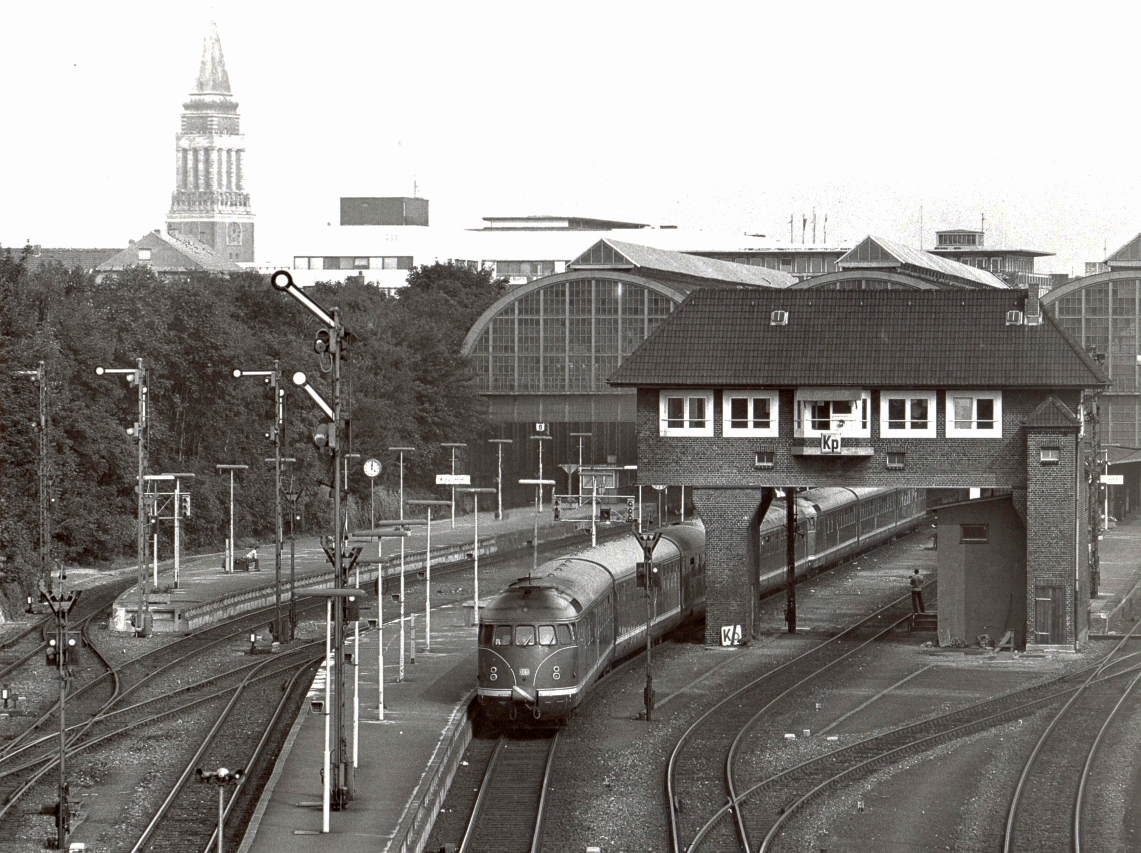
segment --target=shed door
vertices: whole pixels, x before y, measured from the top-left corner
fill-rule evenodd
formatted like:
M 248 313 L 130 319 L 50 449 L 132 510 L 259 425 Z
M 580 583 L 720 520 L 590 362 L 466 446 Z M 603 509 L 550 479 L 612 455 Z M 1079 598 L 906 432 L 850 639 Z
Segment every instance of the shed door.
M 1041 644 L 1060 644 L 1065 642 L 1065 588 L 1061 586 L 1040 586 L 1036 588 L 1035 631 L 1035 642 Z

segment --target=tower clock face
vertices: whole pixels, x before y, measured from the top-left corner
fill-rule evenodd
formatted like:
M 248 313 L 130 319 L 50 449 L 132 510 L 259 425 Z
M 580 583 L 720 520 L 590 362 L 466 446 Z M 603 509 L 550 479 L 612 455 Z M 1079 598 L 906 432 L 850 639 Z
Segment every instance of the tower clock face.
M 227 245 L 242 245 L 242 231 L 240 223 L 232 222 L 227 224 Z

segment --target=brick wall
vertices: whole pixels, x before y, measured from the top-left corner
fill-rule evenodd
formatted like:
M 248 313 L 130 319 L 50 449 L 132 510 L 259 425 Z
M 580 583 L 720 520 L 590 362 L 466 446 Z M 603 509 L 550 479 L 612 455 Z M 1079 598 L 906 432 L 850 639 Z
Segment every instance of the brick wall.
M 639 481 L 688 485 L 728 485 L 748 487 L 796 485 L 955 488 L 1024 488 L 1027 463 L 1022 423 L 1050 393 L 1046 391 L 1004 392 L 1002 410 L 1003 434 L 1001 439 L 947 438 L 945 434 L 945 398 L 939 393 L 936 410 L 937 438 L 881 438 L 879 434 L 879 393 L 872 392 L 870 439 L 849 439 L 846 444 L 870 446 L 875 454 L 862 457 L 793 456 L 793 445 L 815 440 L 796 440 L 793 435 L 794 392 L 781 391 L 779 413 L 779 438 L 723 438 L 720 416 L 722 394 L 716 391 L 713 410 L 714 433 L 712 437 L 660 437 L 658 389 L 639 389 L 637 421 Z M 756 469 L 755 453 L 762 450 L 773 450 L 775 463 L 772 469 Z M 904 470 L 886 468 L 887 452 L 906 453 Z M 1079 402 L 1077 393 L 1054 395 L 1076 412 Z
M 707 602 L 705 641 L 706 645 L 719 645 L 721 627 L 740 624 L 745 640 L 754 636 L 754 612 L 756 580 L 759 572 L 757 535 L 764 489 L 696 489 L 693 494 L 694 506 L 705 525 L 707 554 L 706 586 Z

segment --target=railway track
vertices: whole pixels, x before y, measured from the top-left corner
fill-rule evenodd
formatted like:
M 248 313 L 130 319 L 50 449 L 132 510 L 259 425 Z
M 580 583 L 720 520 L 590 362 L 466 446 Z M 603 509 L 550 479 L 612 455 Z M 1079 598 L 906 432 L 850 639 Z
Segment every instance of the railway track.
M 1133 695 L 1141 673 L 1125 678 L 1111 678 L 1137 668 L 1123 669 L 1136 655 L 1121 656 L 1121 650 L 1130 639 L 1137 639 L 1136 629 L 1120 640 L 1057 711 L 1037 741 L 1024 766 L 1010 804 L 1003 839 L 1003 853 L 1065 849 L 1079 853 L 1083 848 L 1083 810 L 1092 787 L 1091 774 L 1098 748 L 1118 712 Z M 1095 845 L 1087 844 L 1084 849 L 1097 849 Z
M 776 703 L 900 626 L 910 618 L 910 596 L 898 598 L 829 639 L 771 669 L 707 709 L 676 741 L 667 765 L 666 783 L 671 845 L 675 853 L 685 850 L 749 849 L 747 823 L 739 807 L 739 790 L 745 786 L 735 769 L 751 738 L 770 738 L 768 713 Z
M 558 733 L 536 733 L 530 736 L 502 737 L 496 742 L 476 797 L 468 826 L 457 853 L 541 853 L 543 810 L 558 739 Z

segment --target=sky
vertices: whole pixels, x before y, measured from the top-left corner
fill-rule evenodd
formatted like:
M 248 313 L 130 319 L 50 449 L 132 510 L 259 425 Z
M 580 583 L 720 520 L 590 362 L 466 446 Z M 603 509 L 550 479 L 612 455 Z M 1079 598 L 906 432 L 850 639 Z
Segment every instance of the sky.
M 936 229 L 987 227 L 987 244 L 1055 252 L 1037 262 L 1039 271 L 1078 273 L 1141 232 L 1135 103 L 1137 24 L 1141 9 L 1130 4 L 953 3 L 662 3 L 579 0 L 573 3 L 325 2 L 320 4 L 89 2 L 24 3 L 5 9 L 0 78 L 8 102 L 0 142 L 0 246 L 119 247 L 164 223 L 174 185 L 174 139 L 212 21 L 216 22 L 246 141 L 247 185 L 256 217 L 259 263 L 290 257 L 292 236 L 337 222 L 340 196 L 414 195 L 430 199 L 433 226 L 480 227 L 484 216 L 551 214 L 596 217 L 789 239 L 789 219 L 828 215 L 828 243 L 851 244 L 870 234 L 929 249 Z

